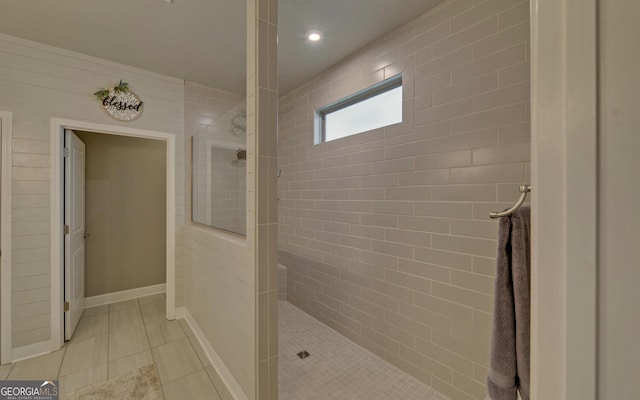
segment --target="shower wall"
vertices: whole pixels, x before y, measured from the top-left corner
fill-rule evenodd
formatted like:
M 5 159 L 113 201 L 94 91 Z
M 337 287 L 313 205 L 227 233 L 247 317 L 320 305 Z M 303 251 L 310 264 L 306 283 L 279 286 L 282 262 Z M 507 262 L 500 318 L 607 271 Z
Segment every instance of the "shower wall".
M 506 0 L 450 0 L 377 41 L 296 90 L 280 97 L 279 112 L 279 234 L 280 262 L 288 267 L 288 300 L 351 339 L 410 374 L 457 400 L 484 399 L 489 356 L 497 225 L 487 217 L 490 211 L 507 208 L 518 198 L 518 184 L 529 181 L 529 2 Z M 314 146 L 314 109 L 399 73 L 403 72 L 404 116 L 401 124 Z

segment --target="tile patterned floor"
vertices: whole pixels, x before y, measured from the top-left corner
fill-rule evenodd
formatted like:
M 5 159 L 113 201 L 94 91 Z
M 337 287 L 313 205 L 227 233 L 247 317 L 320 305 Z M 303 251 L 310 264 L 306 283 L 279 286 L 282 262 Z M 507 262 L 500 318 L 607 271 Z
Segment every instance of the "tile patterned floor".
M 127 374 L 146 365 L 155 364 L 166 400 L 226 400 L 230 399 L 192 332 L 184 320 L 168 321 L 164 319 L 165 298 L 162 294 L 85 310 L 72 340 L 57 352 L 0 367 L 0 379 L 59 379 L 62 400 L 70 398 L 75 391 L 90 385 Z M 448 400 L 450 399 L 355 344 L 286 301 L 279 301 L 279 400 Z M 302 361 L 295 354 L 302 349 L 308 350 L 312 356 Z
M 147 297 L 91 308 L 85 310 L 71 341 L 67 342 L 63 349 L 53 353 L 0 367 L 0 379 L 59 379 L 61 399 L 70 398 L 73 392 L 87 386 L 130 373 L 137 369 L 150 364 L 156 365 L 166 400 L 183 400 L 187 394 L 189 400 L 220 400 L 229 398 L 225 392 L 221 397 L 216 388 L 220 383 L 213 369 L 206 358 L 197 340 L 184 320 L 169 321 L 165 319 L 165 295 L 155 295 Z
M 286 301 L 279 301 L 279 400 L 357 400 L 450 400 L 450 399 L 352 342 L 338 333 Z M 309 350 L 310 357 L 302 360 L 295 355 L 303 349 Z

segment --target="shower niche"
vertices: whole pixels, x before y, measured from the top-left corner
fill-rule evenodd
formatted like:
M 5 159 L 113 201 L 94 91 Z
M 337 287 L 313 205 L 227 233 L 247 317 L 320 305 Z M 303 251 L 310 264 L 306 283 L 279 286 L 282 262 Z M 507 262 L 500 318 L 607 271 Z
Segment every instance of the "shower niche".
M 212 123 L 194 134 L 192 142 L 192 218 L 193 222 L 241 235 L 246 235 L 246 114 L 244 100 L 215 119 Z

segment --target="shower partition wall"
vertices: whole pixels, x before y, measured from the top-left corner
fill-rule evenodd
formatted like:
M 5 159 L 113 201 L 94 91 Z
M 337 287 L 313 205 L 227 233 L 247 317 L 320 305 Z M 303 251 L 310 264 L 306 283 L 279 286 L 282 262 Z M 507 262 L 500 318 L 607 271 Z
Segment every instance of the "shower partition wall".
M 246 119 L 245 104 L 243 100 L 215 120 L 213 124 L 202 129 L 194 135 L 192 145 L 192 180 L 193 184 L 192 189 L 192 218 L 194 222 L 242 235 L 246 235 L 246 133 Z

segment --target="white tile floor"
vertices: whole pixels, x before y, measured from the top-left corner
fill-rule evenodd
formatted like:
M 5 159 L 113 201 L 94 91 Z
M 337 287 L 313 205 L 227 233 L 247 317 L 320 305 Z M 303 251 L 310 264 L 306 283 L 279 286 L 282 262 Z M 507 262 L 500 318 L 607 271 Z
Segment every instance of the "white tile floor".
M 353 400 L 450 400 L 447 397 L 364 349 L 286 301 L 279 301 L 279 400 Z M 296 353 L 304 349 L 312 355 L 305 359 L 297 358 Z
M 63 399 L 69 397 L 77 389 L 129 373 L 146 365 L 155 364 L 166 400 L 183 400 L 186 392 L 191 400 L 213 400 L 228 399 L 226 393 L 220 396 L 216 387 L 219 381 L 191 330 L 183 320 L 169 321 L 165 319 L 165 295 L 156 295 L 143 298 L 86 309 L 71 340 L 65 344 L 64 348 L 54 353 L 0 367 L 0 379 L 58 379 Z

